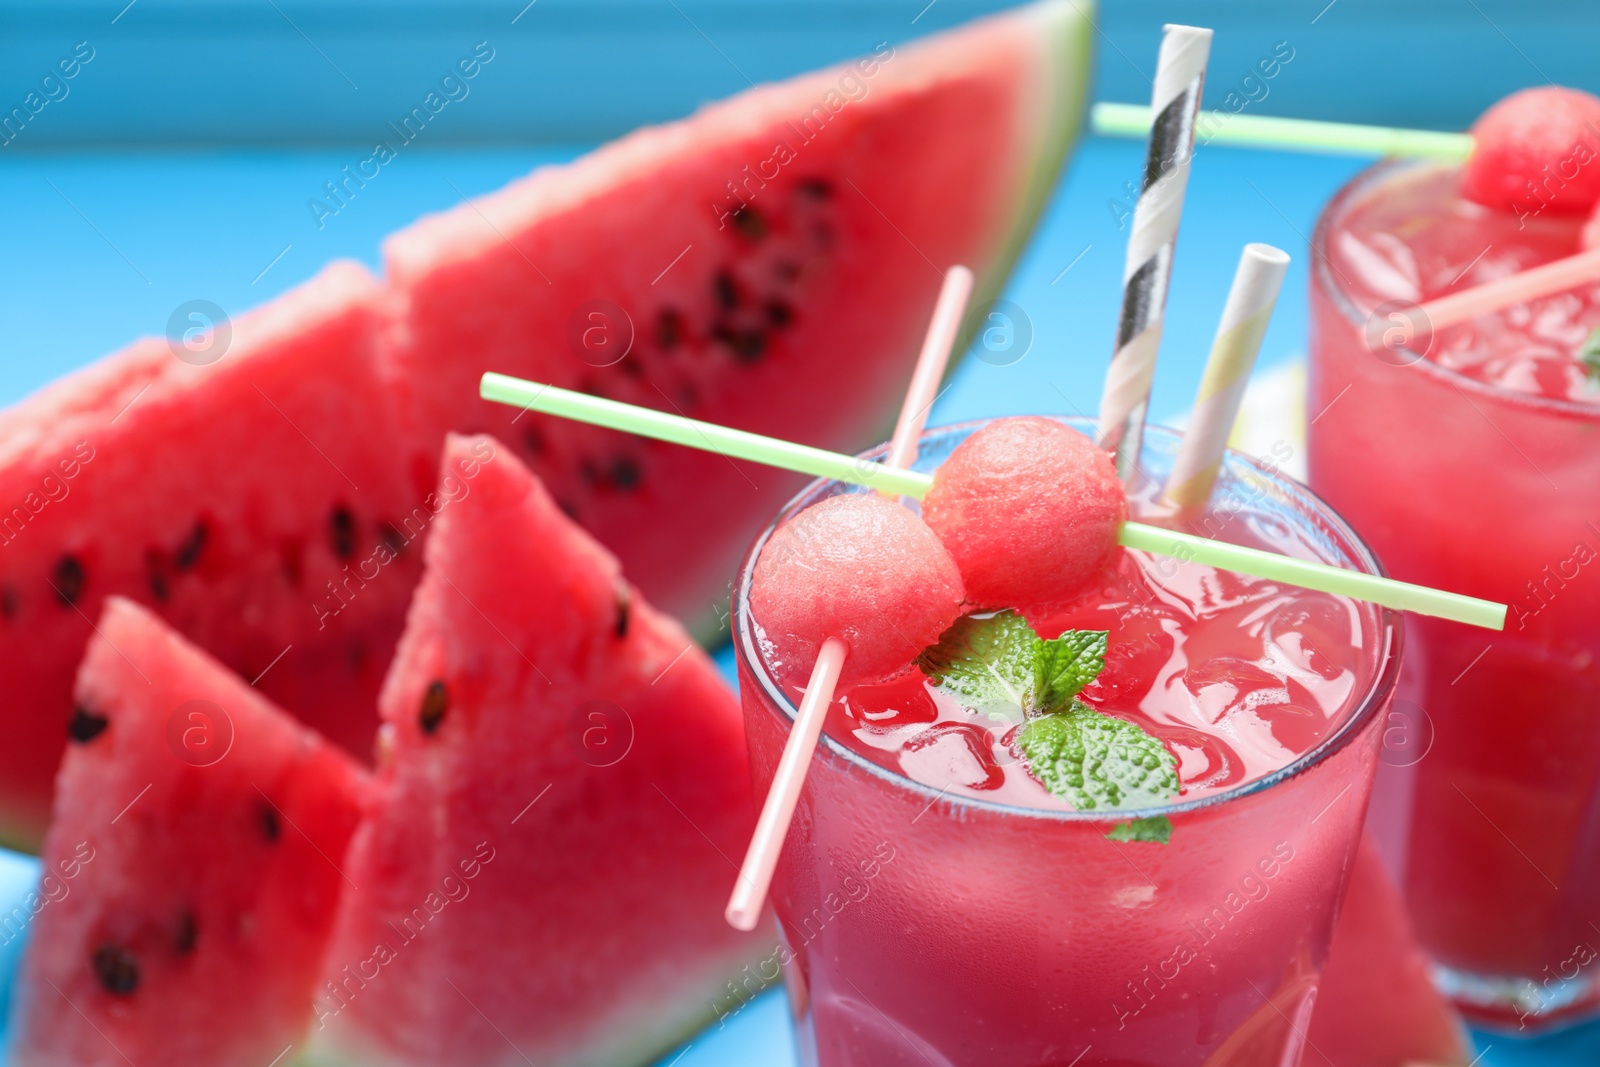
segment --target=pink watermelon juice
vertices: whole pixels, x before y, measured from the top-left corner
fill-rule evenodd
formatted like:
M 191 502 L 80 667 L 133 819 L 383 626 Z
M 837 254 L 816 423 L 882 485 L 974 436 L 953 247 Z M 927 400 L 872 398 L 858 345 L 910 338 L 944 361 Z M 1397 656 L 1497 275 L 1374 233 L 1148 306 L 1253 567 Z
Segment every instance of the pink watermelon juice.
M 1460 171 L 1436 165 L 1382 165 L 1355 180 L 1327 207 L 1315 236 L 1315 280 L 1312 288 L 1310 481 L 1367 537 L 1395 576 L 1511 604 L 1503 635 L 1427 618 L 1408 619 L 1412 640 L 1396 723 L 1423 731 L 1407 743 L 1417 754 L 1383 770 L 1373 824 L 1447 990 L 1467 1010 L 1488 1021 L 1535 1022 L 1600 1004 L 1595 925 L 1600 913 L 1600 592 L 1600 393 L 1576 353 L 1600 319 L 1600 286 L 1559 294 L 1437 332 L 1426 351 L 1368 352 L 1363 328 L 1380 304 L 1418 302 L 1578 252 L 1582 216 L 1543 212 L 1524 218 L 1483 208 L 1460 197 Z
M 1279 1063 L 1297 1055 L 1376 764 L 1381 720 L 1397 673 L 1399 634 L 1395 616 L 1347 600 L 1127 551 L 1104 585 L 1072 605 L 1028 620 L 1044 639 L 1068 629 L 1109 631 L 1105 668 L 1079 695 L 1094 709 L 1141 725 L 1176 758 L 1180 793 L 1169 805 L 1132 811 L 1075 810 L 1044 787 L 1018 755 L 1015 725 L 975 713 L 931 683 L 916 666 L 891 682 L 850 686 L 837 694 L 771 892 L 783 936 L 758 974 L 767 981 L 786 975 L 807 1063 L 825 1066 L 908 1063 L 1159 1064 Z M 1231 456 L 1202 529 L 1240 543 L 1371 569 L 1375 562 L 1340 520 L 1301 489 Z M 806 665 L 771 662 L 749 608 L 749 580 L 764 537 L 747 559 L 737 600 L 741 687 L 757 788 L 770 780 L 806 678 Z M 971 423 L 927 435 L 919 467 L 932 468 L 975 428 Z M 1159 478 L 1174 455 L 1174 435 L 1153 430 L 1146 442 L 1145 469 Z M 1128 831 L 1162 823 L 1171 833 L 1165 844 Z M 793 503 L 784 518 L 839 487 L 827 484 Z M 1148 517 L 1150 493 L 1135 493 L 1129 508 Z

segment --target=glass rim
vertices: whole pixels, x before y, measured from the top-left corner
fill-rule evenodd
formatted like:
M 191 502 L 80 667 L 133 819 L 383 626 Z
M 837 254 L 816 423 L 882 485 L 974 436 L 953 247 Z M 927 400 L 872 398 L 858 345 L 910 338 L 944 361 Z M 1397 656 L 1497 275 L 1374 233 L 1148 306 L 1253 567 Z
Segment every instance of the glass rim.
M 1309 750 L 1273 772 L 1221 792 L 1149 807 L 1094 811 L 1050 809 L 1008 804 L 934 788 L 875 763 L 823 731 L 811 760 L 816 761 L 824 750 L 899 789 L 923 796 L 931 804 L 942 799 L 955 807 L 995 814 L 1070 823 L 1113 824 L 1138 819 L 1197 812 L 1245 799 L 1303 775 L 1347 747 L 1394 694 L 1398 680 L 1404 642 L 1401 612 L 1375 605 L 1384 646 L 1377 652 L 1382 658 L 1361 702 L 1334 731 Z M 839 482 L 817 477 L 786 502 L 777 516 L 754 540 L 741 561 L 732 606 L 735 623 L 734 644 L 737 657 L 757 679 L 768 702 L 792 726 L 799 711 L 779 686 L 758 651 L 747 597 L 756 559 L 779 524 L 823 489 Z M 1283 491 L 1297 504 L 1304 504 L 1350 551 L 1353 561 L 1368 573 L 1387 577 L 1383 564 L 1353 529 L 1330 507 L 1299 481 L 1275 470 L 1268 470 L 1260 461 L 1230 448 L 1225 450 L 1221 466 L 1244 465 Z M 921 437 L 980 428 L 994 419 L 977 418 L 926 429 Z M 1046 415 L 1091 435 L 1095 423 L 1086 417 Z M 856 455 L 863 460 L 879 460 L 887 454 L 887 443 Z M 1181 437 L 1174 430 L 1147 425 L 1144 437 Z
M 1313 283 L 1327 294 L 1344 319 L 1357 330 L 1364 329 L 1371 316 L 1364 316 L 1334 274 L 1326 250 L 1329 233 L 1336 219 L 1341 218 L 1357 198 L 1393 174 L 1409 170 L 1444 169 L 1460 165 L 1419 158 L 1388 158 L 1365 168 L 1340 187 L 1319 214 L 1311 239 L 1311 268 Z M 1591 421 L 1600 421 L 1600 404 L 1566 398 L 1544 397 L 1474 378 L 1438 363 L 1408 347 L 1401 350 L 1415 360 L 1396 369 L 1415 369 L 1443 383 L 1466 389 L 1505 404 Z

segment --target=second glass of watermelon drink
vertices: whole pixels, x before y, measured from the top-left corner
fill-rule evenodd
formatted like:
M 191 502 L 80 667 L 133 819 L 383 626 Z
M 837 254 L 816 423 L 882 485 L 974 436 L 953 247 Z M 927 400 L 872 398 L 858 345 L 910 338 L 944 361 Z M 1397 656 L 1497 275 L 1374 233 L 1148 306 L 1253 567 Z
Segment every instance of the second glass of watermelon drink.
M 1066 629 L 1109 631 L 1106 666 L 1080 697 L 1100 711 L 1136 722 L 1175 754 L 1182 791 L 1172 803 L 1140 811 L 1076 811 L 1047 791 L 1016 755 L 1014 727 L 973 712 L 931 685 L 915 665 L 895 682 L 846 688 L 837 695 L 792 824 L 771 892 L 782 938 L 717 1010 L 725 1015 L 782 973 L 801 1032 L 802 1060 L 813 1067 L 906 1064 L 1168 1065 L 1297 1061 L 1344 879 L 1358 838 L 1399 660 L 1399 616 L 1370 605 L 1129 551 L 1104 588 L 1032 625 L 1046 639 Z M 1203 529 L 1224 539 L 1371 571 L 1376 560 L 1335 514 L 1295 484 L 1230 453 Z M 754 565 L 773 529 L 810 503 L 850 488 L 824 481 L 797 498 L 753 547 L 741 572 L 735 604 L 741 690 L 757 790 L 767 788 L 792 722 L 805 674 L 769 662 L 747 599 Z M 919 469 L 934 469 L 979 423 L 934 430 L 924 436 Z M 1143 470 L 1160 479 L 1176 454 L 1176 436 L 1153 428 L 1144 439 Z M 1148 517 L 1150 492 L 1129 494 L 1132 515 Z M 1171 830 L 1165 844 L 1139 838 L 1153 827 Z
M 1600 286 L 1558 294 L 1422 337 L 1409 349 L 1370 351 L 1364 336 L 1373 320 L 1390 329 L 1387 312 L 1578 252 L 1582 218 L 1546 212 L 1522 219 L 1463 199 L 1459 167 L 1390 162 L 1360 175 L 1327 206 L 1313 240 L 1310 483 L 1360 530 L 1399 580 L 1443 586 L 1512 605 L 1504 634 L 1492 634 L 1435 618 L 1408 619 L 1409 650 L 1392 729 L 1411 755 L 1382 769 L 1373 805 L 1373 827 L 1406 896 L 1420 938 L 1435 960 L 1441 985 L 1472 1017 L 1515 1027 L 1541 1024 L 1600 1007 L 1600 392 L 1576 354 L 1600 320 Z

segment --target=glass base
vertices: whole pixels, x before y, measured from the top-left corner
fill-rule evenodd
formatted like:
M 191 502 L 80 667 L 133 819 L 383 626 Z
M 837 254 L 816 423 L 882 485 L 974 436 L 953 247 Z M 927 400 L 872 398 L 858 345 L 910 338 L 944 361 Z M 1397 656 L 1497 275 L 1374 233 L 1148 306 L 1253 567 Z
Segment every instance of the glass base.
M 1454 969 L 1435 964 L 1432 969 L 1434 984 L 1457 1008 L 1472 1026 L 1508 1034 L 1528 1036 L 1546 1033 L 1600 1016 L 1600 975 L 1583 975 L 1536 982 L 1530 979 L 1478 974 Z

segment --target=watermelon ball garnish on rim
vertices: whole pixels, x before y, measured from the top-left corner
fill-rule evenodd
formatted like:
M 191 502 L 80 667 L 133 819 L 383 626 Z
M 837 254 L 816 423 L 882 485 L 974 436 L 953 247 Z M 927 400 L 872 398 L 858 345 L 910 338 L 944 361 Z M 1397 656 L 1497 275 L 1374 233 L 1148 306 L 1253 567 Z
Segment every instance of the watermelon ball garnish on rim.
M 964 595 L 958 567 L 930 528 L 908 509 L 872 494 L 848 494 L 828 498 L 806 509 L 777 529 L 762 550 L 749 591 L 753 610 L 772 657 L 805 677 L 829 636 L 843 639 L 847 652 L 842 678 L 847 682 L 888 677 L 905 670 L 921 650 L 934 642 L 959 616 Z
M 923 499 L 923 517 L 957 561 L 971 601 L 979 607 L 1004 608 L 1068 600 L 1104 574 L 1118 556 L 1117 532 L 1127 517 L 1127 500 L 1110 455 L 1081 433 L 1051 418 L 1014 417 L 995 420 L 968 437 L 939 468 L 932 488 Z
M 1600 98 L 1579 90 L 1549 86 L 1520 91 L 1501 100 L 1484 113 L 1473 126 L 1474 149 L 1462 172 L 1461 195 L 1488 207 L 1526 217 L 1548 212 L 1554 215 L 1586 215 L 1600 200 Z

